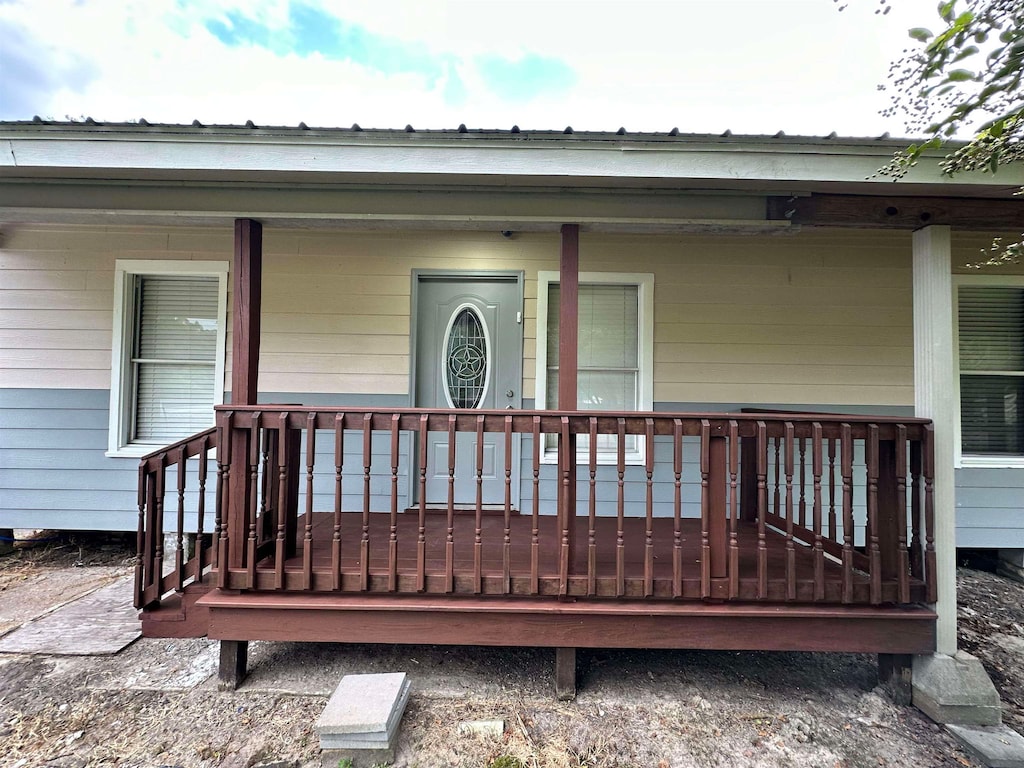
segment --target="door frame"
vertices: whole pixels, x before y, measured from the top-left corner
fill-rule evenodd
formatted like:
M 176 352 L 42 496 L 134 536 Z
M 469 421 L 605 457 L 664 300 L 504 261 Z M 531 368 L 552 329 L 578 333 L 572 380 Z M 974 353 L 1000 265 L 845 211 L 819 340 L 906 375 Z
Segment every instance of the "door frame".
M 410 365 L 408 407 L 416 407 L 417 364 L 419 291 L 421 280 L 430 279 L 472 280 L 477 279 L 496 279 L 516 283 L 518 290 L 519 333 L 516 353 L 519 360 L 518 402 L 521 409 L 524 398 L 523 386 L 525 335 L 525 270 L 469 270 L 447 269 L 422 269 L 414 268 L 411 272 L 409 351 Z M 411 507 L 418 504 L 418 469 L 415 435 L 409 435 L 408 450 L 410 471 L 408 481 L 408 497 Z M 511 490 L 512 506 L 519 509 L 521 497 L 521 481 L 519 469 L 521 458 L 521 435 L 514 434 L 512 449 L 513 480 Z

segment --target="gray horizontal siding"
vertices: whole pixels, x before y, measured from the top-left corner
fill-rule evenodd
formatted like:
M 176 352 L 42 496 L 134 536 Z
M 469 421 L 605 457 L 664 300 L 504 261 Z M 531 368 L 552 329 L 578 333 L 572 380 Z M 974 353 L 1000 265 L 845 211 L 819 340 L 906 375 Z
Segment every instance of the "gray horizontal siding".
M 1024 548 L 1024 468 L 971 468 L 956 469 L 956 516 L 957 546 L 973 548 Z

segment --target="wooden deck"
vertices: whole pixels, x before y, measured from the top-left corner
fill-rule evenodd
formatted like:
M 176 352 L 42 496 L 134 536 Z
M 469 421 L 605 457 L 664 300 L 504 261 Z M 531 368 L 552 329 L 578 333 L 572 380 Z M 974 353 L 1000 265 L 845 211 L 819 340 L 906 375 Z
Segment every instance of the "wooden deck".
M 481 582 L 478 586 L 474 575 L 477 550 L 476 517 L 471 511 L 453 515 L 451 558 L 447 557 L 448 519 L 443 510 L 426 512 L 422 540 L 427 584 L 417 585 L 420 534 L 418 513 L 414 510 L 398 514 L 394 539 L 397 550 L 397 581 L 392 583 L 388 566 L 391 537 L 389 513 L 368 514 L 369 580 L 365 591 L 376 592 L 519 596 L 559 594 L 558 517 L 540 515 L 535 535 L 530 515 L 510 515 L 508 583 L 505 579 L 505 535 L 503 514 L 482 513 L 479 540 Z M 646 519 L 624 518 L 621 538 L 616 517 L 597 517 L 591 543 L 588 518 L 577 517 L 568 594 L 576 597 L 701 599 L 701 520 L 680 520 L 681 585 L 674 582 L 675 531 L 673 518 L 654 518 L 652 527 L 653 563 L 650 587 L 646 582 Z M 333 575 L 334 514 L 315 513 L 307 532 L 307 515 L 300 516 L 298 551 L 284 562 L 282 590 L 303 590 L 307 545 L 310 549 L 313 581 L 311 591 L 362 591 L 363 514 L 340 514 L 340 590 L 336 590 Z M 769 528 L 766 534 L 768 601 L 787 601 L 789 551 L 793 553 L 794 602 L 842 603 L 843 568 L 834 558 L 823 556 L 824 590 L 816 590 L 814 549 L 795 542 L 788 547 L 786 534 Z M 737 528 L 738 594 L 733 599 L 758 600 L 758 526 L 741 521 Z M 277 561 L 271 554 L 256 563 L 257 589 L 277 589 Z M 854 570 L 852 602 L 868 602 L 869 573 Z M 730 578 L 711 578 L 712 598 L 730 598 Z M 883 602 L 897 602 L 896 584 L 883 584 Z M 924 600 L 924 584 L 911 580 L 912 600 Z M 617 575 L 620 537 L 623 564 L 621 584 Z M 238 581 L 244 577 L 244 569 L 237 570 Z

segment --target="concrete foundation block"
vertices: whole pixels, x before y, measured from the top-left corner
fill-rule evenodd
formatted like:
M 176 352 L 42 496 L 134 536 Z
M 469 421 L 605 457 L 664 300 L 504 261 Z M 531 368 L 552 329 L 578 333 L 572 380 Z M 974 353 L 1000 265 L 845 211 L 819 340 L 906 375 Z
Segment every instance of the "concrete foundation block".
M 979 660 L 966 652 L 960 651 L 954 656 L 939 654 L 916 656 L 913 661 L 912 692 L 912 703 L 936 722 L 946 724 L 989 726 L 998 726 L 1001 722 L 1001 707 L 998 693 Z
M 371 750 L 326 749 L 321 752 L 321 768 L 339 768 L 339 765 L 347 765 L 351 764 L 352 768 L 372 768 L 376 766 L 389 764 L 395 761 L 395 749 Z
M 331 697 L 316 725 L 316 730 L 320 737 L 320 745 L 325 754 L 339 752 L 337 759 L 368 760 L 367 755 L 393 752 L 398 726 L 407 704 L 410 685 L 405 673 L 346 675 Z M 367 764 L 387 762 L 378 756 Z M 332 768 L 337 766 L 336 759 Z
M 1024 737 L 1006 726 L 981 726 L 947 725 L 947 729 L 963 744 L 967 751 L 989 768 L 1024 768 Z

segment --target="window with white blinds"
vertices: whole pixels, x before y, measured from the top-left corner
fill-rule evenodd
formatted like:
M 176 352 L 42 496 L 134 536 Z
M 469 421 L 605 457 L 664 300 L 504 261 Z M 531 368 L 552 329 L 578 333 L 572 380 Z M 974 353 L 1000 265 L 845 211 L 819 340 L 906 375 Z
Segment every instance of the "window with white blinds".
M 959 285 L 957 297 L 958 312 L 961 454 L 973 456 L 1024 456 L 1024 285 L 966 284 Z
M 578 344 L 577 409 L 582 410 L 623 411 L 648 410 L 652 407 L 651 393 L 653 325 L 649 305 L 653 288 L 653 275 L 581 273 L 578 297 Z M 559 372 L 560 289 L 556 273 L 540 273 L 539 278 L 539 295 L 544 315 L 538 318 L 538 338 L 543 341 L 543 349 L 538 349 L 538 402 L 548 409 L 557 409 Z M 613 460 L 617 451 L 617 437 L 610 435 L 599 436 L 598 454 L 606 460 Z M 626 445 L 627 461 L 642 461 L 641 448 L 636 436 L 629 436 Z M 589 450 L 588 436 L 580 436 L 577 441 L 577 452 L 584 458 Z M 545 447 L 548 454 L 554 451 L 554 442 Z
M 116 284 L 114 369 L 112 378 L 110 454 L 115 455 L 138 455 L 201 431 L 214 423 L 213 406 L 223 401 L 227 263 L 217 262 L 145 262 L 117 261 Z
M 136 281 L 135 342 L 131 361 L 134 398 L 131 441 L 158 444 L 173 442 L 210 426 L 213 418 L 214 386 L 218 325 L 218 286 L 216 278 L 138 275 Z

